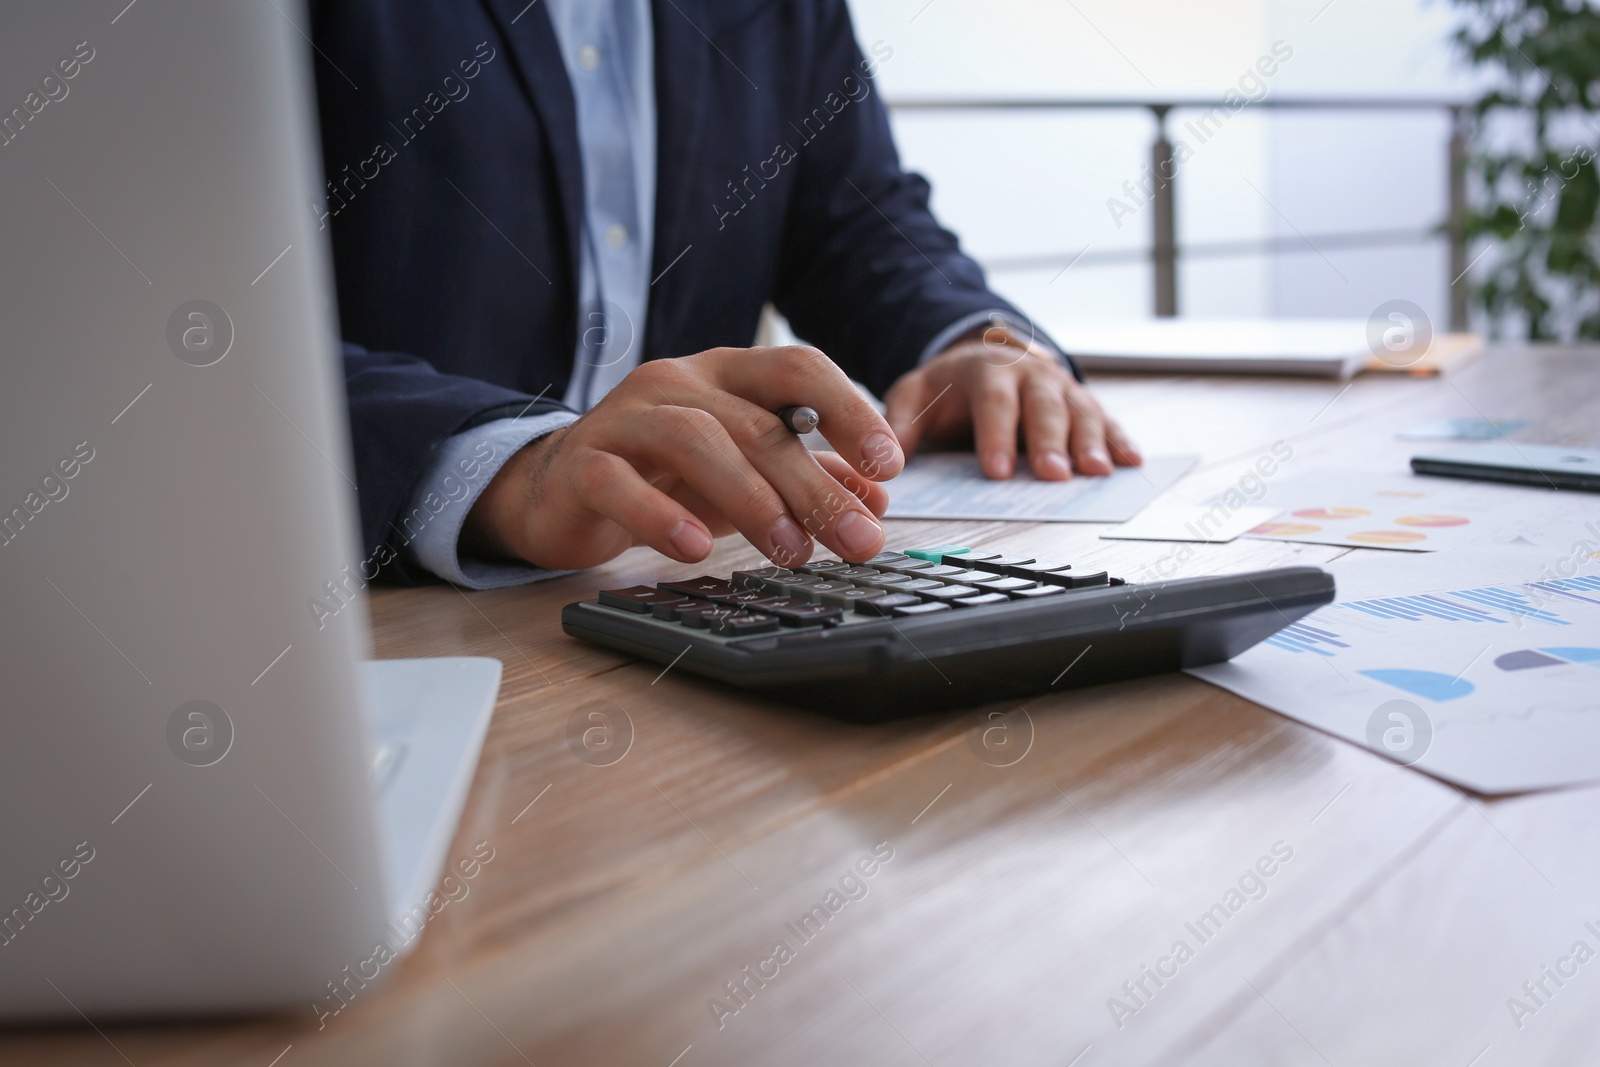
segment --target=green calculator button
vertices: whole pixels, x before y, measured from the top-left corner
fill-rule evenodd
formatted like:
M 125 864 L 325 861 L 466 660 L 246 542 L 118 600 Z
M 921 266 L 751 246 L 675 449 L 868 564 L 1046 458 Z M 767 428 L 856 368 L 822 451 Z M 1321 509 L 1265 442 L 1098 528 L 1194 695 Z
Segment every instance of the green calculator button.
M 944 555 L 955 555 L 971 552 L 970 548 L 957 545 L 943 545 L 935 548 L 923 549 L 905 549 L 905 554 L 910 557 L 934 563 L 940 563 Z

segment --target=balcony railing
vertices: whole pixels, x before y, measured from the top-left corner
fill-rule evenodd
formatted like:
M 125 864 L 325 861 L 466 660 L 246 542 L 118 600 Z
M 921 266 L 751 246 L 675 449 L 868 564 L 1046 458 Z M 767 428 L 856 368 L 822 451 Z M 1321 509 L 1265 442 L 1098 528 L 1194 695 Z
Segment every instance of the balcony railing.
M 1380 230 L 1324 236 L 1315 245 L 1306 237 L 1220 242 L 1180 246 L 1176 233 L 1174 148 L 1167 136 L 1166 120 L 1173 110 L 1227 108 L 1225 101 L 1209 99 L 1077 98 L 909 99 L 889 102 L 893 112 L 1047 111 L 1124 109 L 1149 111 L 1156 119 L 1156 136 L 1150 147 L 1151 172 L 1155 179 L 1151 207 L 1151 246 L 1146 250 L 1101 253 L 1091 258 L 1104 262 L 1149 258 L 1153 274 L 1154 313 L 1163 318 L 1177 315 L 1179 304 L 1177 265 L 1180 257 L 1281 253 L 1308 243 L 1312 248 L 1367 248 L 1430 240 L 1442 233 L 1449 245 L 1449 325 L 1453 331 L 1467 328 L 1466 246 L 1465 236 L 1467 133 L 1472 104 L 1460 100 L 1419 98 L 1287 98 L 1270 96 L 1250 104 L 1251 109 L 1347 111 L 1442 112 L 1448 117 L 1446 217 L 1431 227 L 1406 231 Z M 1028 256 L 988 262 L 992 268 L 1042 267 L 1067 260 L 1065 256 Z

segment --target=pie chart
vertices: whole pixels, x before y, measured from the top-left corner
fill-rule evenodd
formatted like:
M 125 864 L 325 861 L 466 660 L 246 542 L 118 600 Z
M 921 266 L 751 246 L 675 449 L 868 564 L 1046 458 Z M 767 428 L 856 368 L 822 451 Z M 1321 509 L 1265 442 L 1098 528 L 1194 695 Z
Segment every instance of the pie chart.
M 1315 533 L 1319 531 L 1320 527 L 1313 525 L 1301 523 L 1267 522 L 1252 529 L 1250 534 L 1269 536 L 1297 536 Z
M 1470 519 L 1460 516 L 1437 514 L 1419 514 L 1400 517 L 1394 520 L 1397 525 L 1424 527 L 1449 527 L 1460 526 L 1469 524 Z
M 1408 544 L 1426 540 L 1427 535 L 1416 531 L 1404 530 L 1381 530 L 1354 533 L 1346 535 L 1345 540 L 1366 544 L 1383 545 Z
M 1333 507 L 1329 508 L 1310 508 L 1291 512 L 1294 517 L 1312 520 L 1332 521 L 1362 517 L 1371 514 L 1369 510 L 1353 507 Z

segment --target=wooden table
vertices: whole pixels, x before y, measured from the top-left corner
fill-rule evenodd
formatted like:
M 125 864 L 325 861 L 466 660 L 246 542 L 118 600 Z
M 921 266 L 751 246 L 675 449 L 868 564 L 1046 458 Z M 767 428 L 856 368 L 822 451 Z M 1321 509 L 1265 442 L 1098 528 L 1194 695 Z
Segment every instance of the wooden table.
M 505 662 L 502 695 L 452 857 L 487 841 L 495 854 L 464 898 L 443 910 L 389 987 L 361 995 L 319 1031 L 310 1006 L 283 1017 L 222 1023 L 11 1032 L 0 1043 L 2 1063 L 197 1065 L 813 1065 L 1437 1064 L 1443 1067 L 1600 1063 L 1600 957 L 1540 995 L 1542 1006 L 1514 1021 L 1507 1002 L 1582 942 L 1600 952 L 1600 791 L 1590 788 L 1485 802 L 1188 677 L 1173 675 L 1045 697 L 1026 705 L 1034 736 L 1025 757 L 1003 768 L 974 754 L 975 711 L 876 726 L 851 726 L 780 708 L 564 637 L 558 608 L 595 590 L 756 564 L 755 552 L 728 539 L 703 567 L 679 567 L 639 549 L 596 571 L 521 589 L 466 595 L 448 588 L 378 591 L 371 600 L 379 656 L 486 655 Z M 1205 461 L 1185 492 L 1234 483 L 1275 440 L 1291 444 L 1293 471 L 1404 463 L 1394 432 L 1450 414 L 1537 417 L 1522 438 L 1592 445 L 1600 406 L 1600 350 L 1503 348 L 1446 381 L 1366 376 L 1354 382 L 1107 377 L 1097 387 L 1149 452 L 1200 451 Z M 1164 547 L 1097 540 L 1094 526 L 894 522 L 891 546 L 947 541 L 1024 548 L 1133 573 Z M 1245 541 L 1199 550 L 1186 573 L 1330 560 L 1342 549 Z M 567 744 L 568 723 L 594 709 L 625 712 L 634 736 L 625 758 L 604 767 L 580 761 Z M 1203 942 L 1189 927 L 1242 882 L 1253 898 Z

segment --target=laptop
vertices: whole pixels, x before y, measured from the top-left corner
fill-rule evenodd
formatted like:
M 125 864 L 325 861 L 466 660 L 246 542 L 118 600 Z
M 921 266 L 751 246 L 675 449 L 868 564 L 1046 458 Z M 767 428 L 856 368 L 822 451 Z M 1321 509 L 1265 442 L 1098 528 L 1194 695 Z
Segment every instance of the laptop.
M 330 1013 L 387 978 L 438 910 L 438 880 L 479 875 L 495 844 L 455 833 L 500 682 L 500 663 L 481 657 L 371 662 L 362 586 L 374 572 L 372 548 L 359 546 L 328 247 L 311 205 L 321 191 L 305 12 L 289 0 L 18 4 L 0 42 L 0 331 L 0 671 L 6 691 L 0 738 L 0 1019 L 38 1021 L 232 1013 L 282 1008 Z

